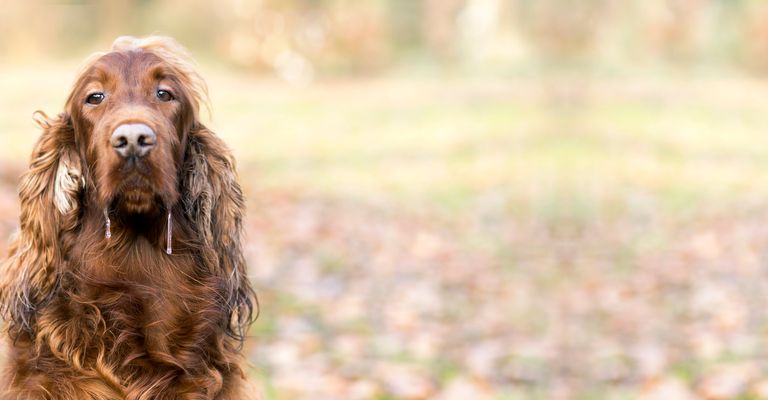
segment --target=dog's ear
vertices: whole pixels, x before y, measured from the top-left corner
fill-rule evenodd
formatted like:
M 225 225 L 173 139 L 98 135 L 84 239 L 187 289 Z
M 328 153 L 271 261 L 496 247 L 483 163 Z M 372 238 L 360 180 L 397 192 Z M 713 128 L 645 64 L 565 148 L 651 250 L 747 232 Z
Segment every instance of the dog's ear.
M 69 115 L 61 114 L 56 118 L 50 119 L 39 111 L 36 115 L 36 121 L 44 130 L 33 150 L 28 170 L 22 177 L 19 188 L 20 206 L 20 231 L 12 243 L 9 256 L 0 272 L 0 298 L 3 316 L 9 323 L 9 328 L 17 332 L 33 330 L 35 310 L 51 293 L 56 285 L 58 273 L 61 269 L 67 249 L 71 244 L 63 240 L 64 233 L 76 229 L 80 206 L 79 199 L 82 188 L 82 167 L 74 142 L 74 132 Z
M 242 191 L 237 179 L 234 160 L 225 144 L 212 132 L 198 123 L 189 134 L 181 184 L 181 194 L 185 213 L 198 232 L 203 260 L 209 272 L 221 278 L 225 286 L 225 298 L 228 312 L 227 333 L 240 340 L 245 338 L 247 328 L 253 318 L 253 310 L 256 305 L 255 296 L 246 275 L 246 267 L 242 249 L 244 202 Z

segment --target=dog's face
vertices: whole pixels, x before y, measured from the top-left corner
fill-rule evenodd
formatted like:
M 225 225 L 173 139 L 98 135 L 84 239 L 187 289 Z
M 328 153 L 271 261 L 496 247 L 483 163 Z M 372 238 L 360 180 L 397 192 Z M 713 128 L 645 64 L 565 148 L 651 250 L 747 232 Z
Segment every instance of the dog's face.
M 194 119 L 193 97 L 185 88 L 183 74 L 161 58 L 150 52 L 130 50 L 107 53 L 94 61 L 80 77 L 71 94 L 68 103 L 76 138 L 81 148 L 100 203 L 114 211 L 129 214 L 142 214 L 153 213 L 176 202 L 178 195 L 178 170 L 181 164 L 187 134 Z

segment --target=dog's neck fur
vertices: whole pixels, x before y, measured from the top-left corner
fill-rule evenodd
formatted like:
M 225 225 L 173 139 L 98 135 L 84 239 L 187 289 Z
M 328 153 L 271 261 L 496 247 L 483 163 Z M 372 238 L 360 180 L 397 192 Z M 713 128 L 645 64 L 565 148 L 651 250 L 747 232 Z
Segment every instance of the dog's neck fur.
M 189 225 L 180 223 L 184 217 L 178 205 L 171 208 L 173 228 L 173 241 L 176 254 L 170 255 L 165 252 L 168 226 L 167 210 L 158 208 L 154 213 L 137 215 L 126 215 L 114 210 L 107 213 L 110 223 L 110 237 L 105 236 L 106 222 L 98 217 L 99 213 L 98 207 L 89 207 L 84 211 L 90 215 L 82 219 L 81 231 L 77 233 L 77 240 L 71 250 L 70 263 L 79 264 L 82 269 L 79 273 L 97 273 L 102 274 L 114 271 L 138 277 L 142 274 L 156 282 L 161 278 L 167 263 L 187 263 L 194 266 L 196 244 L 193 239 L 194 234 L 184 229 Z M 100 254 L 98 265 L 91 265 L 89 255 Z M 112 268 L 101 265 L 107 260 L 111 260 Z M 185 272 L 189 268 L 182 268 L 178 273 Z

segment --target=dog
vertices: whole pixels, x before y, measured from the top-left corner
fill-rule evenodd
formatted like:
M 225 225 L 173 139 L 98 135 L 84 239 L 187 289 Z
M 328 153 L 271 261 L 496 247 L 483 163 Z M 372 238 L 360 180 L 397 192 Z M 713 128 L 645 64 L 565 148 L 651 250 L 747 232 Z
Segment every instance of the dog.
M 207 104 L 207 88 L 185 49 L 171 38 L 154 36 L 145 38 L 119 37 L 109 51 L 92 55 L 79 74 L 62 113 L 52 119 L 37 111 L 36 120 L 43 129 L 20 185 L 20 228 L 0 273 L 0 300 L 8 345 L 0 399 L 154 399 L 240 399 L 249 397 L 240 352 L 257 304 L 255 294 L 247 278 L 242 246 L 244 199 L 232 155 L 221 139 L 199 121 L 200 108 Z

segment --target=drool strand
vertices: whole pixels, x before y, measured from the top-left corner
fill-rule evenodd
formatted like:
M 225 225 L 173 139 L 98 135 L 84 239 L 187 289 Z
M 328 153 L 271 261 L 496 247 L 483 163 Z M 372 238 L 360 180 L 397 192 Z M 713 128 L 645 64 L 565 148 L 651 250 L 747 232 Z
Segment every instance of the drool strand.
M 111 222 L 108 214 L 108 210 L 106 207 L 104 210 L 104 215 L 106 223 L 105 232 L 105 237 L 106 239 L 110 239 L 112 235 L 111 232 Z
M 170 255 L 171 253 L 172 255 L 172 244 L 171 246 L 172 238 L 172 225 L 171 212 L 169 209 L 167 220 L 167 246 L 166 253 Z

